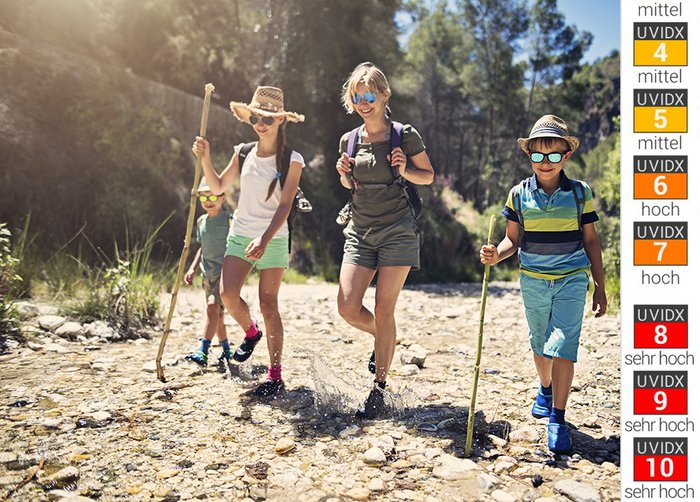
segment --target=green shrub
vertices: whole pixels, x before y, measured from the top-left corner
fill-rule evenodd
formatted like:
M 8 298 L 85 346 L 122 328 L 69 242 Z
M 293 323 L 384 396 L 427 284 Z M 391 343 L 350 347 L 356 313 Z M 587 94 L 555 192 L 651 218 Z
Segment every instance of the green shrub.
M 18 259 L 12 256 L 10 243 L 11 233 L 6 227 L 6 223 L 0 223 L 0 353 L 5 353 L 7 350 L 7 339 L 21 340 L 21 333 L 19 329 L 19 323 L 16 312 L 11 300 L 14 298 L 21 284 L 22 279 L 16 272 L 19 263 Z

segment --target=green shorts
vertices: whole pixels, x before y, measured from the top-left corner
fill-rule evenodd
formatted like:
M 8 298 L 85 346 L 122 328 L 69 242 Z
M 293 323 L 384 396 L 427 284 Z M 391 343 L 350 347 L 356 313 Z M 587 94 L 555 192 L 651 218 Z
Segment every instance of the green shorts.
M 268 245 L 261 259 L 257 260 L 250 260 L 245 255 L 246 247 L 255 239 L 241 236 L 229 233 L 227 243 L 226 256 L 235 256 L 244 260 L 252 264 L 259 270 L 274 268 L 288 268 L 289 255 L 288 248 L 288 237 L 277 238 L 273 238 Z
M 355 228 L 352 220 L 344 230 L 345 240 L 344 248 L 343 263 L 351 263 L 375 270 L 385 266 L 408 266 L 417 271 L 420 267 L 420 233 L 415 218 L 410 214 L 397 222 L 378 229 L 371 228 L 366 230 Z

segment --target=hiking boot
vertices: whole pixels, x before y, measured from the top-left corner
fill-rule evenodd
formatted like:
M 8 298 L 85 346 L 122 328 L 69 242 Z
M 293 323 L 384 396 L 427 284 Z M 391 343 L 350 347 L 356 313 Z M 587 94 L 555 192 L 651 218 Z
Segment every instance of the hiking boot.
M 533 417 L 540 419 L 541 418 L 547 418 L 550 416 L 552 407 L 552 395 L 547 396 L 538 391 L 537 397 L 533 403 L 531 411 Z
M 364 404 L 364 408 L 357 411 L 355 417 L 361 419 L 373 419 L 384 413 L 386 410 L 386 406 L 384 402 L 384 396 L 383 391 L 379 387 L 375 386 L 370 392 Z
M 572 448 L 572 442 L 569 430 L 567 424 L 552 423 L 548 423 L 548 447 L 552 452 L 560 454 L 566 454 L 571 452 Z
M 243 362 L 247 360 L 252 354 L 255 347 L 262 337 L 264 333 L 260 330 L 258 330 L 258 334 L 254 337 L 250 338 L 245 338 L 244 340 L 234 353 L 233 355 L 233 359 L 238 362 Z
M 208 357 L 205 353 L 200 350 L 198 350 L 193 353 L 185 356 L 185 360 L 191 361 L 199 365 L 199 366 L 206 367 L 208 363 Z
M 370 373 L 375 374 L 376 372 L 375 355 L 375 351 L 373 350 L 368 363 L 368 369 Z
M 254 395 L 261 397 L 266 397 L 275 396 L 281 393 L 285 390 L 285 386 L 283 380 L 267 380 L 255 388 Z

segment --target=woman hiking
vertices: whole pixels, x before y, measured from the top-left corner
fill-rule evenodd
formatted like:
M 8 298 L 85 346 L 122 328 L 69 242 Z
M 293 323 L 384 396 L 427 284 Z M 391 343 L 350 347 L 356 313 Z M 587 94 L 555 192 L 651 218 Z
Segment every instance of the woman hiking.
M 434 172 L 421 137 L 414 127 L 391 122 L 388 104 L 391 92 L 386 76 L 375 64 L 367 62 L 357 66 L 343 85 L 342 103 L 349 114 L 357 113 L 363 121 L 360 127 L 343 135 L 340 141 L 340 156 L 336 164 L 340 184 L 352 191 L 351 218 L 344 231 L 345 238 L 344 251 L 339 280 L 338 309 L 341 316 L 352 326 L 374 336 L 374 350 L 369 359 L 368 370 L 375 375 L 374 383 L 362 409 L 357 414 L 359 418 L 375 418 L 385 410 L 383 391 L 394 354 L 397 329 L 394 314 L 398 298 L 409 272 L 420 268 L 420 235 L 417 222 L 418 209 L 410 196 L 414 188 L 409 184 L 424 185 L 432 184 Z M 373 312 L 363 305 L 364 295 L 376 275 L 376 298 Z

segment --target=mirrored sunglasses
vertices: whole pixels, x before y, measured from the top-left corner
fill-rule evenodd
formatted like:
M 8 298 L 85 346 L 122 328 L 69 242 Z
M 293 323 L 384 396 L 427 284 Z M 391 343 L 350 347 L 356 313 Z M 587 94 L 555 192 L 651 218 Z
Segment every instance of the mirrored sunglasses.
M 559 163 L 562 159 L 564 155 L 563 153 L 553 152 L 546 154 L 539 152 L 530 152 L 529 156 L 531 161 L 535 163 L 539 163 L 543 162 L 545 157 L 547 158 L 549 162 L 554 164 Z
M 203 203 L 208 202 L 206 201 L 215 202 L 219 200 L 219 198 L 225 197 L 222 195 L 199 195 L 198 197 L 200 202 Z
M 260 120 L 264 125 L 268 126 L 271 126 L 274 122 L 274 118 L 272 117 L 264 116 L 260 116 L 252 114 L 251 114 L 249 118 L 249 123 L 252 125 L 256 125 Z
M 375 102 L 377 98 L 376 93 L 370 92 L 363 93 L 355 93 L 351 98 L 353 104 L 359 104 L 363 98 L 365 102 L 370 104 Z

